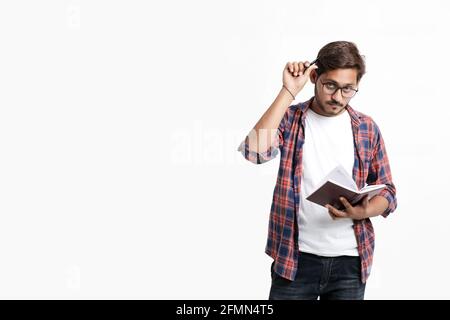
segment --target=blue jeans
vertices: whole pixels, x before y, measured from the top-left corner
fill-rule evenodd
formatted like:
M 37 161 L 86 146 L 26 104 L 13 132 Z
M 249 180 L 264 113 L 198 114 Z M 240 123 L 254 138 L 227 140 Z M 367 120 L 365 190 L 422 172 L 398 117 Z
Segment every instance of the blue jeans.
M 291 281 L 282 277 L 275 273 L 273 269 L 274 263 L 272 263 L 271 272 L 272 282 L 270 291 L 269 300 L 317 300 L 320 296 L 320 300 L 364 300 L 365 284 L 361 282 L 361 271 L 360 258 L 356 256 L 323 257 L 308 253 L 299 252 L 298 269 L 295 280 Z

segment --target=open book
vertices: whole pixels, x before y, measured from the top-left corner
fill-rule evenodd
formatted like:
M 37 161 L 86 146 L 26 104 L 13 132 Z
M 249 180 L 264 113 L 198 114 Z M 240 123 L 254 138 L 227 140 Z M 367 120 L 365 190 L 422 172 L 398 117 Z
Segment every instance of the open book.
M 348 174 L 342 165 L 335 167 L 327 176 L 325 176 L 312 193 L 307 196 L 306 199 L 322 206 L 329 204 L 340 210 L 346 209 L 339 199 L 341 196 L 346 198 L 352 205 L 356 205 L 360 201 L 361 201 L 366 194 L 371 198 L 377 194 L 387 186 L 385 184 L 375 185 L 367 185 L 359 191 L 352 177 Z

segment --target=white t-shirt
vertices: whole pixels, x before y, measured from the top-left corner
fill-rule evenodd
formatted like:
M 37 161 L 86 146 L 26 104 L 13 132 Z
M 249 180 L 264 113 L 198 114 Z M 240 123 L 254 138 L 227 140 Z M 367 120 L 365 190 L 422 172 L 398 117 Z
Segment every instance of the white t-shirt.
M 358 256 L 356 237 L 353 228 L 353 220 L 349 218 L 341 218 L 333 220 L 330 216 L 326 208 L 306 200 L 306 196 L 312 192 L 323 177 L 338 165 L 342 165 L 352 177 L 354 161 L 354 143 L 350 116 L 347 110 L 336 116 L 328 117 L 319 115 L 310 108 L 306 112 L 305 127 L 305 139 L 303 147 L 303 170 L 301 180 L 301 190 L 300 195 L 301 199 L 298 216 L 299 228 L 299 250 L 305 252 L 328 257 L 344 255 Z

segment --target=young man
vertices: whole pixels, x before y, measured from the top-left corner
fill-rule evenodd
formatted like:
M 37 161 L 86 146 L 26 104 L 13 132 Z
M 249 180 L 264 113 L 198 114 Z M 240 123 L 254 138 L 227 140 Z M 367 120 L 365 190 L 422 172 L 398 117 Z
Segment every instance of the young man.
M 266 251 L 274 260 L 271 267 L 272 281 L 269 299 L 363 299 L 366 282 L 371 270 L 374 250 L 374 232 L 370 218 L 380 215 L 385 217 L 397 207 L 396 190 L 392 180 L 387 154 L 381 133 L 377 125 L 370 117 L 351 108 L 348 101 L 357 93 L 361 77 L 365 72 L 365 63 L 354 43 L 343 41 L 328 43 L 321 49 L 314 64 L 307 62 L 288 62 L 283 71 L 283 85 L 277 97 L 238 148 L 246 159 L 257 164 L 274 159 L 280 149 L 281 155 L 279 171 L 272 202 Z M 304 199 L 336 165 L 342 165 L 353 178 L 359 188 L 373 184 L 386 184 L 385 189 L 371 199 L 365 198 L 353 207 L 345 198 L 340 199 L 347 209 L 339 210 L 329 205 L 325 208 Z M 310 100 L 294 105 L 290 105 L 309 79 L 315 86 L 315 94 Z

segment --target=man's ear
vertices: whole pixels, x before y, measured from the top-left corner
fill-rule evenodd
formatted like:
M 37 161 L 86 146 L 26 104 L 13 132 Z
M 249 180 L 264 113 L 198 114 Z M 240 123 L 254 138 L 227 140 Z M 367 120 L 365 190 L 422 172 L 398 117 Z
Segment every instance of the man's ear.
M 316 70 L 316 69 L 312 70 L 311 69 L 310 77 L 310 81 L 314 84 L 316 83 L 318 76 Z

